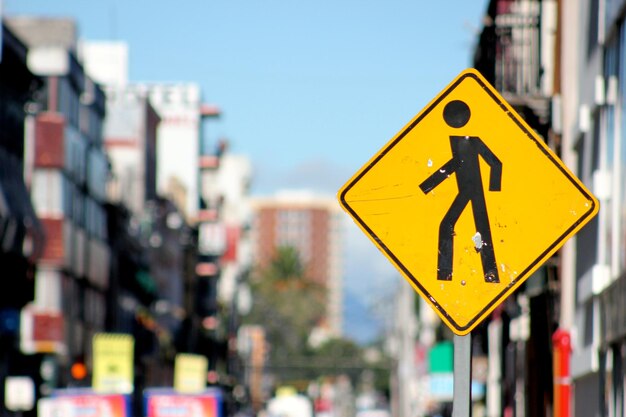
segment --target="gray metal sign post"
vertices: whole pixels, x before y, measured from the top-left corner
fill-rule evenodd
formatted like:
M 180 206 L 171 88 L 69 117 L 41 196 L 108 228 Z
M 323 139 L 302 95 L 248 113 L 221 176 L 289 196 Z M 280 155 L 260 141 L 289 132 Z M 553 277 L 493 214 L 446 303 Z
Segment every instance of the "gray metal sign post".
M 452 417 L 470 417 L 471 395 L 471 333 L 464 336 L 454 335 L 454 369 L 453 404 Z

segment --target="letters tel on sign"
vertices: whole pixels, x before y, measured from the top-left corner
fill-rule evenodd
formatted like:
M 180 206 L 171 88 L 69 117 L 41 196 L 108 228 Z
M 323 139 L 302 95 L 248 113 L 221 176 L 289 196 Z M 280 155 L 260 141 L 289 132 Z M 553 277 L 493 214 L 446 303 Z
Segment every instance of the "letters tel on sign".
M 466 335 L 512 293 L 571 237 L 598 213 L 599 203 L 587 188 L 563 163 L 523 119 L 475 69 L 467 69 L 460 74 L 357 172 L 338 192 L 339 203 L 362 230 L 457 335 Z

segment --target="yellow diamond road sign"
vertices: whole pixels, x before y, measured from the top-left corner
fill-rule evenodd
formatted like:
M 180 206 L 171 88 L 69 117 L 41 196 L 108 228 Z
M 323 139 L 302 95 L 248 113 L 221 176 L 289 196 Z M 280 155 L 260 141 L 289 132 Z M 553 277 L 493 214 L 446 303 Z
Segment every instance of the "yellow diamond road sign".
M 595 198 L 498 93 L 477 71 L 468 68 L 458 76 L 349 180 L 339 191 L 338 196 L 342 206 L 366 234 L 457 335 L 466 335 L 515 290 L 545 261 L 598 212 L 599 204 Z

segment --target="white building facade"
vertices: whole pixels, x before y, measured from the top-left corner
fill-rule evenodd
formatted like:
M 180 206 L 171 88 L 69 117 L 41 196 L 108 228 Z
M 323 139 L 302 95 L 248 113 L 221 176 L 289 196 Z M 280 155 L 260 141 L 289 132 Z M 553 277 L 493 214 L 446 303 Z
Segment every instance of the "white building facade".
M 624 398 L 626 346 L 626 231 L 626 27 L 624 23 L 626 2 L 622 0 L 580 0 L 562 2 L 563 36 L 563 81 L 562 100 L 564 157 L 577 167 L 578 176 L 589 186 L 600 201 L 600 214 L 579 233 L 575 243 L 565 248 L 563 281 L 570 284 L 562 293 L 561 325 L 571 331 L 573 352 L 571 357 L 573 415 L 580 416 L 604 415 L 625 416 L 626 410 Z

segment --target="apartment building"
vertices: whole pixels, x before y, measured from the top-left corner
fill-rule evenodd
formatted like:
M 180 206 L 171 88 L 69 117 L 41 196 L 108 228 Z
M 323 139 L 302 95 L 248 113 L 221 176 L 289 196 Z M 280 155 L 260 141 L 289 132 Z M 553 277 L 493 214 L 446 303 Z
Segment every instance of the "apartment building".
M 264 267 L 275 255 L 278 247 L 289 246 L 296 248 L 305 268 L 305 275 L 314 282 L 324 285 L 328 292 L 327 318 L 326 328 L 327 336 L 334 337 L 340 336 L 342 331 L 342 272 L 341 268 L 342 252 L 341 242 L 342 236 L 341 222 L 343 213 L 334 198 L 313 195 L 307 192 L 285 191 L 269 197 L 254 197 L 251 202 L 254 217 L 252 228 L 253 259 L 259 267 Z

